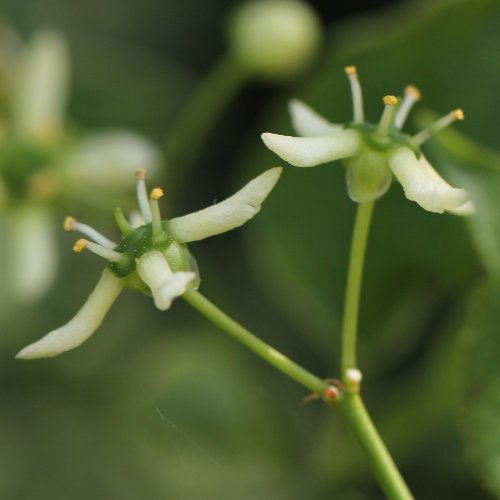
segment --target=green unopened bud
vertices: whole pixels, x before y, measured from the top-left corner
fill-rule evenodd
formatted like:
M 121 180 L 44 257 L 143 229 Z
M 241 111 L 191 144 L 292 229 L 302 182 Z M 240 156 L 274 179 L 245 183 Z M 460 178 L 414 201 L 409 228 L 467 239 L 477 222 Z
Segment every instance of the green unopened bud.
M 232 52 L 237 61 L 243 68 L 257 76 L 277 80 L 285 79 L 294 76 L 303 70 L 315 56 L 319 48 L 322 35 L 322 30 L 320 22 L 315 12 L 306 4 L 298 0 L 252 0 L 237 8 L 230 21 L 229 30 L 229 35 Z
M 384 194 L 390 186 L 392 179 L 392 175 L 390 170 L 387 166 L 387 160 L 384 153 L 372 150 L 367 148 L 363 148 L 360 153 L 350 159 L 347 165 L 347 182 L 349 195 L 353 201 L 363 203 L 375 200 Z

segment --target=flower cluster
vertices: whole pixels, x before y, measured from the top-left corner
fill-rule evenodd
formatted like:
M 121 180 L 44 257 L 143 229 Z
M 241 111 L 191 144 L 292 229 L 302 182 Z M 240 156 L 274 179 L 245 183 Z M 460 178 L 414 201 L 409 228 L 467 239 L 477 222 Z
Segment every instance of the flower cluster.
M 20 301 L 32 301 L 38 299 L 51 285 L 56 272 L 57 254 L 52 213 L 55 203 L 67 199 L 89 202 L 88 191 L 108 192 L 128 178 L 124 173 L 133 171 L 147 163 L 153 170 L 160 164 L 158 151 L 149 141 L 131 132 L 117 129 L 104 131 L 80 138 L 67 126 L 65 113 L 70 77 L 70 61 L 69 50 L 63 36 L 55 31 L 43 31 L 35 34 L 30 42 L 24 44 L 18 43 L 16 35 L 12 33 L 13 42 L 3 60 L 5 64 L 0 70 L 0 218 L 9 267 L 0 269 L 3 284 L 9 289 L 9 295 Z M 36 234 L 36 250 L 31 242 Z
M 414 86 L 407 86 L 403 100 L 389 95 L 383 98 L 385 106 L 380 122 L 376 125 L 365 122 L 361 88 L 355 67 L 351 66 L 345 69 L 350 82 L 353 99 L 354 121 L 344 126 L 332 123 L 318 114 L 305 104 L 296 100 L 291 101 L 290 108 L 293 124 L 300 137 L 263 133 L 262 138 L 267 147 L 294 166 L 309 167 L 344 158 L 346 165 L 347 184 L 350 197 L 355 201 L 361 203 L 375 200 L 387 191 L 395 177 L 401 184 L 407 198 L 415 202 L 428 211 L 439 213 L 446 211 L 461 215 L 473 214 L 474 206 L 465 189 L 451 187 L 434 169 L 422 154 L 420 147 L 431 135 L 454 121 L 463 119 L 463 113 L 461 109 L 454 110 L 426 129 L 413 136 L 403 134 L 402 128 L 412 107 L 420 98 L 420 92 Z
M 115 218 L 122 235 L 118 243 L 113 242 L 89 226 L 69 217 L 65 220 L 64 228 L 69 231 L 78 231 L 90 239 L 79 239 L 73 249 L 77 252 L 87 249 L 104 258 L 108 263 L 95 289 L 78 313 L 65 325 L 52 331 L 38 341 L 24 348 L 16 357 L 26 359 L 54 356 L 80 345 L 99 327 L 110 307 L 125 287 L 151 295 L 157 308 L 166 311 L 174 299 L 187 291 L 198 287 L 200 280 L 196 263 L 185 244 L 228 231 L 242 225 L 259 212 L 262 203 L 276 184 L 282 169 L 278 167 L 268 170 L 251 181 L 235 194 L 221 202 L 194 213 L 168 220 L 161 220 L 159 201 L 164 194 L 160 188 L 153 189 L 148 197 L 145 182 L 145 170 L 137 171 L 137 195 L 140 212 L 134 213 L 128 221 L 119 208 L 115 212 Z

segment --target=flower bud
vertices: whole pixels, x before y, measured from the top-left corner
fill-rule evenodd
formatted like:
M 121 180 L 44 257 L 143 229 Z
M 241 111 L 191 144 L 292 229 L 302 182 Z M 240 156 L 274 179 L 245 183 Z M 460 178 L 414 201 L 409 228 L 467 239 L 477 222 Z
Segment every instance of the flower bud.
M 292 77 L 303 70 L 314 57 L 318 51 L 322 35 L 322 30 L 320 22 L 315 12 L 304 2 L 297 0 L 251 0 L 238 7 L 230 19 L 229 34 L 231 49 L 236 60 L 243 68 L 256 76 L 276 80 L 280 80 Z

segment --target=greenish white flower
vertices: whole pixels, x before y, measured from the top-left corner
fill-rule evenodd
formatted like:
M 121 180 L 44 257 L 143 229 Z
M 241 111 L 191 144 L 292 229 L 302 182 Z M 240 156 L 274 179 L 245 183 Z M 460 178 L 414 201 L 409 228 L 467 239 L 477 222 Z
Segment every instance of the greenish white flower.
M 340 159 L 345 161 L 349 195 L 356 202 L 368 202 L 382 196 L 389 188 L 394 178 L 402 185 L 407 198 L 415 202 L 428 211 L 439 213 L 446 211 L 461 215 L 466 215 L 474 212 L 474 205 L 465 189 L 451 187 L 435 170 L 420 151 L 420 146 L 434 133 L 458 119 L 463 119 L 463 111 L 456 110 L 443 117 L 430 127 L 413 136 L 406 135 L 401 130 L 414 103 L 420 99 L 420 92 L 413 86 L 406 87 L 404 98 L 400 100 L 393 96 L 384 97 L 385 108 L 378 126 L 365 122 L 361 89 L 355 67 L 346 68 L 353 96 L 354 121 L 344 126 L 332 123 L 298 100 L 291 101 L 290 108 L 293 124 L 300 137 L 263 133 L 262 138 L 267 147 L 291 164 L 300 167 L 310 167 Z
M 197 265 L 186 244 L 231 230 L 242 225 L 259 212 L 261 205 L 275 185 L 281 173 L 282 168 L 273 168 L 256 177 L 234 195 L 219 203 L 188 215 L 167 220 L 161 220 L 158 200 L 164 195 L 160 188 L 154 188 L 148 198 L 145 183 L 145 170 L 137 172 L 137 193 L 140 210 L 140 218 L 135 216 L 136 225 L 132 225 L 124 216 L 120 209 L 115 210 L 115 218 L 122 234 L 120 241 L 116 244 L 92 228 L 68 216 L 63 226 L 69 231 L 78 231 L 92 240 L 79 239 L 73 249 L 78 253 L 85 248 L 104 258 L 108 263 L 96 287 L 76 316 L 63 326 L 52 331 L 38 341 L 27 346 L 18 353 L 17 358 L 28 359 L 54 356 L 78 346 L 94 333 L 102 322 L 107 312 L 124 287 L 151 295 L 157 308 L 163 311 L 169 309 L 174 299 L 184 294 L 187 290 L 198 288 L 200 281 Z
M 55 200 L 68 199 L 89 202 L 107 199 L 112 192 L 123 192 L 123 179 L 132 178 L 124 174 L 145 166 L 153 171 L 159 166 L 159 152 L 149 141 L 129 131 L 110 130 L 77 139 L 68 133 L 65 114 L 70 78 L 70 61 L 69 50 L 63 36 L 56 31 L 42 31 L 35 34 L 31 40 L 17 49 L 13 46 L 9 53 L 9 63 L 1 75 L 0 86 L 5 89 L 9 107 L 1 117 L 0 144 L 0 217 L 6 243 L 5 269 L 0 269 L 0 274 L 5 276 L 2 285 L 10 290 L 10 296 L 20 301 L 34 301 L 41 297 L 52 284 L 57 268 L 57 253 L 55 248 L 53 215 Z M 37 236 L 37 245 L 26 245 L 26 235 Z M 89 191 L 107 196 L 89 197 Z

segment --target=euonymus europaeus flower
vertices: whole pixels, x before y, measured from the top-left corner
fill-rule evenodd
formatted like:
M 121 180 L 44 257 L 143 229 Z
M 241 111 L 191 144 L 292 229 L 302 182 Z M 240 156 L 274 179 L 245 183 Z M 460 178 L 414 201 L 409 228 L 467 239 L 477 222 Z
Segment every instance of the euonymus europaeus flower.
M 145 163 L 156 169 L 160 161 L 157 149 L 144 138 L 125 130 L 109 130 L 82 137 L 76 136 L 74 129 L 67 126 L 66 107 L 70 76 L 70 61 L 69 50 L 63 35 L 53 31 L 37 32 L 27 44 L 13 45 L 9 52 L 9 64 L 0 74 L 0 215 L 7 265 L 0 269 L 2 285 L 9 289 L 9 295 L 24 301 L 37 300 L 52 283 L 56 271 L 57 255 L 53 224 L 54 207 L 64 199 L 80 200 L 86 203 L 103 198 L 98 196 L 88 197 L 88 190 L 108 195 L 123 186 L 123 179 L 132 178 L 126 172 L 132 173 Z M 38 245 L 31 244 L 35 237 Z
M 346 125 L 333 124 L 298 100 L 291 101 L 290 108 L 293 124 L 301 138 L 267 133 L 261 135 L 266 146 L 292 165 L 300 167 L 310 167 L 340 159 L 345 160 L 348 191 L 354 201 L 362 203 L 377 199 L 387 191 L 394 178 L 401 183 L 407 198 L 415 202 L 428 211 L 439 213 L 446 211 L 463 215 L 473 213 L 474 207 L 465 189 L 451 187 L 433 168 L 420 150 L 420 146 L 435 132 L 455 121 L 463 119 L 463 112 L 459 109 L 453 111 L 426 129 L 412 136 L 402 133 L 402 127 L 414 103 L 420 99 L 420 92 L 414 86 L 407 86 L 403 98 L 399 99 L 394 96 L 384 96 L 385 107 L 379 123 L 375 125 L 365 121 L 361 88 L 355 67 L 346 67 L 353 97 L 354 120 Z
M 26 359 L 54 356 L 80 345 L 99 327 L 109 309 L 124 287 L 151 295 L 157 308 L 161 310 L 167 310 L 175 298 L 182 295 L 189 289 L 196 289 L 200 281 L 197 265 L 186 244 L 228 231 L 242 225 L 259 212 L 261 205 L 278 180 L 282 169 L 278 167 L 269 170 L 252 180 L 234 195 L 221 202 L 194 213 L 168 220 L 162 220 L 160 215 L 159 200 L 164 194 L 160 188 L 154 188 L 148 198 L 145 183 L 145 170 L 137 172 L 137 194 L 140 211 L 128 221 L 119 208 L 115 212 L 115 218 L 122 235 L 117 243 L 110 240 L 92 228 L 69 217 L 65 220 L 65 230 L 80 232 L 93 241 L 79 239 L 73 249 L 78 253 L 86 248 L 107 260 L 107 266 L 94 290 L 78 313 L 65 325 L 49 333 L 40 340 L 24 348 L 16 357 Z

